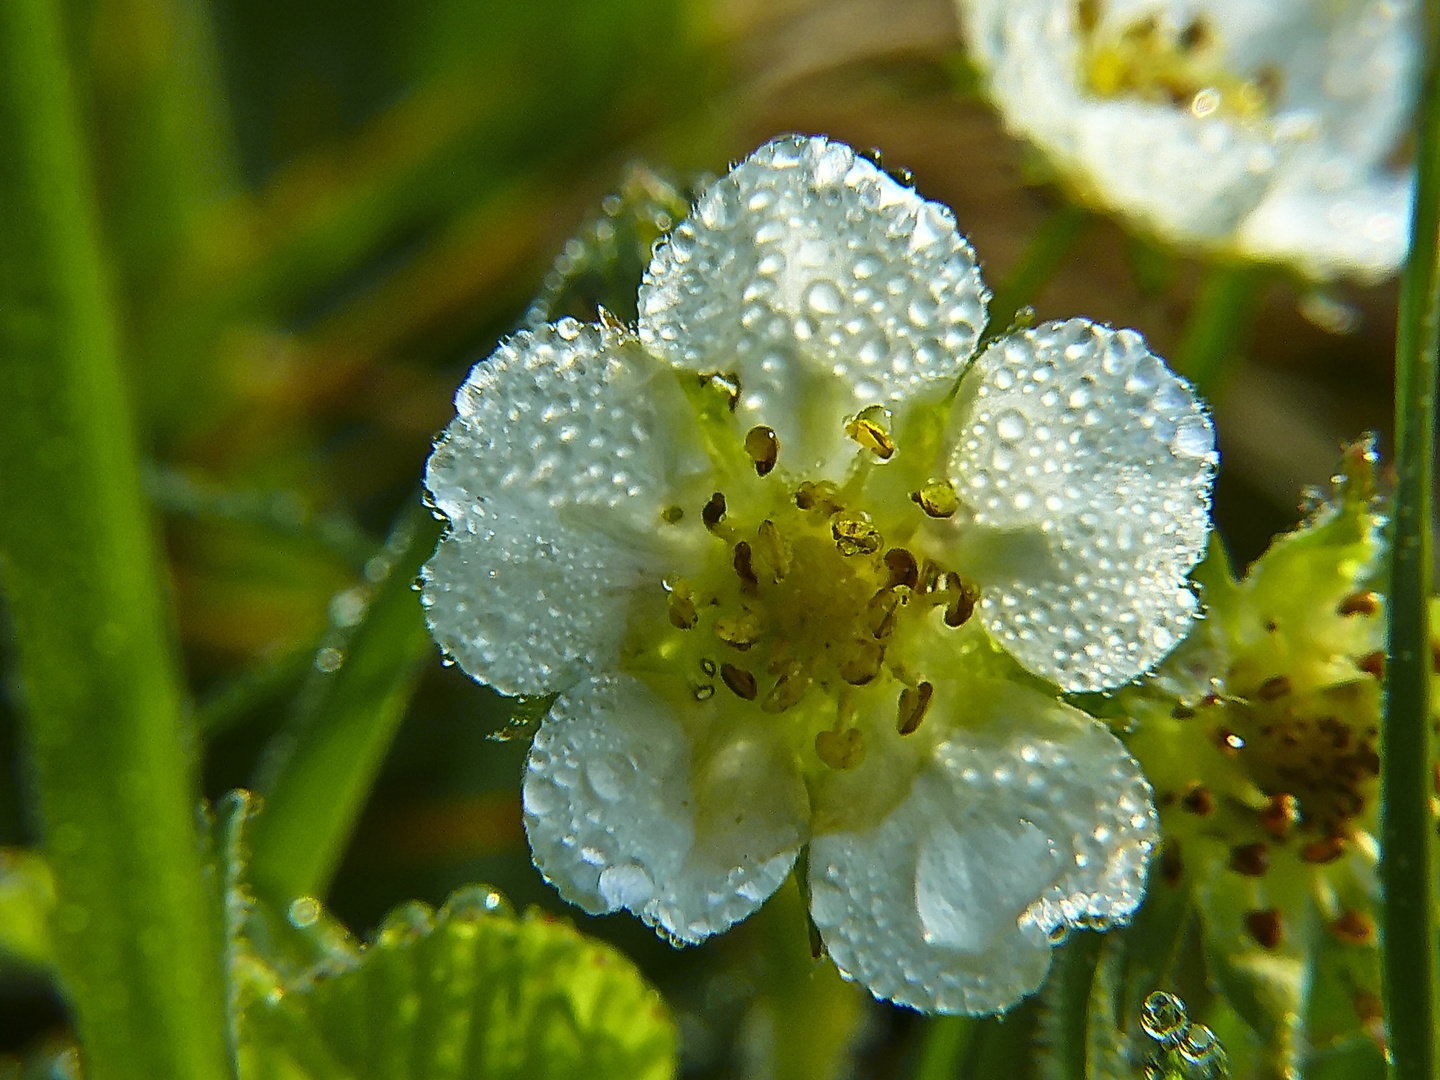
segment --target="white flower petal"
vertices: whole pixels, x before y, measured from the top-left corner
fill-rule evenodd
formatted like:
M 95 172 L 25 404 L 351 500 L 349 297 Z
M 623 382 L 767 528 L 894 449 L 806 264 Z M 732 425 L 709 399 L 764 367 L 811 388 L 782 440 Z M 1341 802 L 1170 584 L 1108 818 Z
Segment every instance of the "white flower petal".
M 635 583 L 663 550 L 677 556 L 687 545 L 704 544 L 699 523 L 662 528 L 661 509 L 697 484 L 703 490 L 707 464 L 686 428 L 692 413 L 670 370 L 649 358 L 633 341 L 570 320 L 510 339 L 474 369 L 456 396 L 457 415 L 429 460 L 425 481 L 434 506 L 449 520 L 449 530 L 423 572 L 426 613 L 436 640 L 469 674 L 507 694 L 538 694 L 563 688 L 586 671 L 614 665 Z
M 1052 945 L 1071 927 L 1101 927 L 1128 919 L 1143 898 L 1146 862 L 1159 830 L 1150 792 L 1138 765 L 1103 726 L 1076 710 L 1016 685 L 965 683 L 962 689 L 937 685 L 936 706 L 963 707 L 982 725 L 939 745 L 932 763 L 917 777 L 909 795 L 881 824 L 867 831 L 819 834 L 811 842 L 812 916 L 837 966 L 877 996 L 926 1011 L 978 1014 L 1001 1011 L 1038 987 L 1048 970 Z
M 560 697 L 537 734 L 528 757 L 523 789 L 525 824 L 536 867 L 564 898 L 594 915 L 627 909 L 679 942 L 694 943 L 723 930 L 756 910 L 787 877 L 805 835 L 809 810 L 804 788 L 789 757 L 773 739 L 773 724 L 727 724 L 724 737 L 700 750 L 661 696 L 630 676 L 609 675 L 584 681 Z
M 948 390 L 979 339 L 988 299 L 970 246 L 959 234 L 951 210 L 921 197 L 842 144 L 790 135 L 765 145 L 710 188 L 655 254 L 639 293 L 639 335 L 648 347 L 677 366 L 699 372 L 734 372 L 742 383 L 737 416 L 743 428 L 765 423 L 779 434 L 782 467 L 806 474 L 841 472 L 855 446 L 844 441 L 843 421 L 870 405 L 897 407 L 913 399 L 936 400 Z
M 1120 685 L 1154 665 L 1184 636 L 1196 611 L 1186 576 L 1203 554 L 1209 529 L 1210 495 L 1217 461 L 1212 423 L 1188 384 L 1149 352 L 1139 334 L 1075 319 L 1029 329 L 992 344 L 968 374 L 951 419 L 949 475 L 971 516 L 931 527 L 941 551 L 981 585 L 980 616 L 988 631 L 1027 667 L 1070 690 L 1093 690 Z

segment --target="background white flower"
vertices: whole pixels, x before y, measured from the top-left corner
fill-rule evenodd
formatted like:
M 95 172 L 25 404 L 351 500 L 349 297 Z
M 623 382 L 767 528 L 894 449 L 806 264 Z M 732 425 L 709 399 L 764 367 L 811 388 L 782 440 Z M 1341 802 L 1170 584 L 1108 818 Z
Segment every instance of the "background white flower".
M 676 942 L 696 942 L 750 914 L 779 886 L 808 842 L 813 917 L 836 964 L 880 996 L 930 1011 L 1001 1011 L 1041 982 L 1057 935 L 1126 919 L 1139 904 L 1157 820 L 1147 784 L 1120 741 L 1033 676 L 1074 691 L 1119 686 L 1153 665 L 1188 628 L 1195 607 L 1184 577 L 1204 548 L 1215 459 L 1210 422 L 1188 387 L 1147 351 L 1138 335 L 1072 319 L 1004 338 L 972 361 L 988 295 L 953 218 L 839 143 L 789 136 L 766 145 L 713 186 L 655 254 L 641 290 L 636 331 L 560 323 L 513 337 L 471 373 L 426 474 L 430 494 L 451 527 L 425 572 L 425 601 L 435 638 L 470 674 L 508 694 L 560 693 L 534 740 L 523 785 L 526 827 L 536 865 L 565 897 L 593 914 L 628 909 Z
M 964 33 L 1008 128 L 1039 146 L 1083 199 L 1118 210 L 1169 241 L 1204 244 L 1259 259 L 1291 263 L 1311 278 L 1379 278 L 1396 270 L 1407 252 L 1412 172 L 1400 160 L 1419 81 L 1422 7 L 1414 0 L 957 0 Z

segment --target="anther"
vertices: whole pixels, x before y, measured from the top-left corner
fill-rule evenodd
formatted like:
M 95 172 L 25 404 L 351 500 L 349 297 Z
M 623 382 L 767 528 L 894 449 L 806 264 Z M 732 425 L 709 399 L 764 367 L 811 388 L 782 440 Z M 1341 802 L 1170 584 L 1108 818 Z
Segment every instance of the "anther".
M 902 736 L 911 734 L 918 729 L 928 710 L 933 696 L 934 688 L 930 682 L 924 681 L 917 687 L 903 689 L 899 697 L 897 715 L 897 731 Z
M 773 521 L 767 519 L 762 521 L 757 531 L 757 544 L 760 556 L 770 568 L 776 582 L 784 579 L 790 571 L 792 564 L 792 553 L 790 545 Z
M 722 492 L 716 491 L 702 509 L 702 519 L 708 530 L 714 531 L 726 513 L 726 499 Z
M 833 484 L 823 481 L 819 483 L 804 481 L 795 491 L 794 500 L 797 507 L 802 510 L 813 510 L 825 517 L 831 516 L 843 508 Z
M 741 615 L 723 616 L 717 619 L 714 625 L 714 635 L 723 642 L 739 651 L 745 651 L 752 647 L 761 638 L 761 629 L 760 620 L 753 614 L 748 612 Z
M 780 713 L 799 703 L 808 691 L 813 680 L 798 661 L 789 661 L 782 669 L 775 685 L 767 694 L 761 704 L 762 710 L 768 713 Z
M 1231 868 L 1242 875 L 1254 877 L 1262 876 L 1268 871 L 1270 863 L 1268 850 L 1265 843 L 1256 843 L 1238 846 L 1232 849 L 1230 864 Z
M 672 505 L 665 508 L 661 514 L 662 520 L 667 524 L 677 524 L 683 519 L 684 513 L 683 508 L 677 505 Z
M 1344 852 L 1345 844 L 1343 837 L 1337 836 L 1328 836 L 1310 843 L 1301 849 L 1300 854 L 1303 861 L 1314 864 L 1324 864 L 1334 861 L 1342 856 Z
M 946 587 L 952 598 L 946 608 L 944 618 L 946 625 L 953 628 L 963 625 L 972 615 L 979 597 L 979 590 L 973 584 L 966 582 L 957 574 L 951 573 L 946 576 Z
M 874 640 L 856 639 L 850 643 L 839 667 L 841 677 L 851 685 L 864 685 L 872 681 L 878 674 L 883 663 L 885 647 Z
M 865 745 L 863 735 L 858 729 L 851 728 L 843 731 L 825 730 L 817 734 L 814 745 L 818 755 L 824 764 L 838 771 L 853 769 L 863 761 L 865 754 Z
M 626 327 L 623 321 L 603 305 L 597 305 L 597 313 L 600 324 L 607 330 L 618 332 L 624 332 Z
M 756 698 L 758 691 L 758 685 L 755 677 L 750 671 L 725 662 L 720 668 L 721 679 L 729 689 L 739 697 L 748 701 L 752 701 Z
M 1245 914 L 1244 921 L 1247 929 L 1256 942 L 1265 948 L 1273 950 L 1279 946 L 1283 937 L 1283 924 L 1280 911 L 1275 908 L 1253 911 Z
M 882 460 L 888 460 L 895 452 L 895 443 L 885 428 L 870 419 L 861 416 L 854 419 L 848 423 L 845 430 L 848 436 L 864 448 L 869 450 Z
M 1285 696 L 1291 692 L 1292 686 L 1290 678 L 1284 674 L 1271 677 L 1261 684 L 1254 695 L 1261 701 L 1273 701 Z
M 1377 937 L 1377 930 L 1374 920 L 1366 914 L 1354 909 L 1347 909 L 1341 916 L 1328 925 L 1329 932 L 1338 940 L 1349 945 L 1373 945 Z
M 959 507 L 959 501 L 952 484 L 946 480 L 930 480 L 917 491 L 911 493 L 911 499 L 931 518 L 948 518 L 954 515 Z
M 1185 810 L 1203 817 L 1209 816 L 1215 810 L 1215 800 L 1209 790 L 1202 786 L 1196 785 L 1187 792 L 1181 799 L 1181 805 Z
M 715 662 L 708 658 L 702 658 L 699 663 L 701 670 L 708 676 L 712 677 L 716 674 L 717 670 Z
M 1356 615 L 1373 616 L 1380 611 L 1380 599 L 1374 591 L 1359 591 L 1344 598 L 1337 607 L 1337 614 L 1348 617 Z
M 692 695 L 696 701 L 704 701 L 709 699 L 715 695 L 715 688 L 713 684 L 705 683 L 692 688 Z
M 846 557 L 858 555 L 870 555 L 879 551 L 883 545 L 883 538 L 867 517 L 860 513 L 848 512 L 836 518 L 832 525 L 832 535 L 841 554 Z
M 1386 657 L 1384 650 L 1377 650 L 1357 658 L 1356 664 L 1359 669 L 1377 679 L 1382 679 L 1384 675 Z
M 686 630 L 693 628 L 698 620 L 698 613 L 690 586 L 682 580 L 675 583 L 670 589 L 667 596 L 667 615 L 672 625 L 679 629 Z
M 892 548 L 882 557 L 888 572 L 887 587 L 893 588 L 901 586 L 913 589 L 918 582 L 918 566 L 913 554 L 904 548 Z
M 1162 876 L 1166 883 L 1172 887 L 1179 886 L 1183 873 L 1183 862 L 1178 842 L 1173 837 L 1166 840 L 1161 851 L 1160 864 Z
M 1295 796 L 1287 793 L 1270 796 L 1259 815 L 1261 825 L 1271 835 L 1282 840 L 1286 838 L 1294 824 L 1299 820 L 1299 804 Z
M 758 476 L 764 477 L 774 469 L 778 458 L 778 439 L 773 429 L 764 425 L 753 427 L 747 434 L 744 441 L 744 447 L 754 466 Z
M 718 389 L 726 396 L 728 409 L 732 413 L 736 410 L 741 393 L 741 384 L 738 374 L 714 372 L 700 376 L 701 385 Z
M 867 602 L 865 614 L 866 624 L 874 638 L 880 640 L 889 636 L 894 630 L 900 598 L 892 589 L 886 588 L 879 591 Z
M 758 580 L 754 571 L 751 545 L 744 541 L 740 541 L 734 546 L 733 565 L 735 572 L 741 583 L 741 593 L 748 595 L 754 595 L 758 590 Z

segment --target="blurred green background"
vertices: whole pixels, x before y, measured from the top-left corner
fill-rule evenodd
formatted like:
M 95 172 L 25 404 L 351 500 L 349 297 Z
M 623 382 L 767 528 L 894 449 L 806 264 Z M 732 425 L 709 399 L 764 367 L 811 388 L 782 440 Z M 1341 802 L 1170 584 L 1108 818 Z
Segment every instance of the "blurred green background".
M 315 728 L 315 685 L 383 573 L 375 557 L 395 521 L 414 503 L 422 464 L 465 370 L 520 324 L 547 273 L 638 161 L 686 187 L 782 131 L 819 132 L 883 153 L 886 166 L 912 170 L 918 190 L 953 207 L 994 287 L 1008 276 L 1062 198 L 976 94 L 949 0 L 369 0 L 75 0 L 66 7 L 130 378 L 198 729 L 207 796 L 241 785 L 265 790 L 291 746 Z M 359 932 L 403 898 L 438 900 L 462 882 L 491 881 L 521 906 L 536 902 L 619 944 L 650 973 L 680 1015 L 687 1075 L 908 1076 L 919 1060 L 921 1024 L 810 964 L 800 900 L 789 885 L 761 916 L 705 946 L 676 953 L 627 916 L 592 921 L 564 906 L 528 864 L 517 795 L 524 741 L 491 742 L 511 708 L 440 661 L 404 618 L 384 648 L 418 657 L 389 687 L 404 716 L 326 899 Z M 1304 487 L 1327 482 L 1343 439 L 1389 424 L 1395 286 L 1312 288 L 1274 276 L 1257 286 L 1254 328 L 1211 389 L 1224 462 L 1216 500 L 1219 525 L 1239 564 L 1296 521 Z M 1087 219 L 1056 273 L 1031 300 L 1040 318 L 1080 315 L 1140 329 L 1160 354 L 1174 355 L 1204 267 L 1098 218 Z M 0 628 L 0 846 L 37 843 L 17 725 L 13 644 Z M 39 976 L 0 968 L 0 1052 L 17 1052 L 65 1028 L 62 1007 Z M 1020 1043 L 996 1039 L 995 1063 Z M 1007 1025 L 1013 1034 L 1030 1022 L 1024 1008 Z

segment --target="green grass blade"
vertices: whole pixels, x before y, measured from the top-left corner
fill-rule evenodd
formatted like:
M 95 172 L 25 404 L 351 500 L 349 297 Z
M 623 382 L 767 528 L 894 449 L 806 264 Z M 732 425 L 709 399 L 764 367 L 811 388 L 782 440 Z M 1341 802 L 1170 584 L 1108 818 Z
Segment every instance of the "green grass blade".
M 1007 333 L 1023 308 L 1034 303 L 1043 289 L 1070 258 L 1078 242 L 1093 219 L 1087 210 L 1064 201 L 1053 210 L 1032 236 L 1020 259 L 997 288 L 988 309 L 989 322 L 982 339 L 982 345 Z
M 194 767 L 182 726 L 182 692 L 170 643 L 156 554 L 143 499 L 88 166 L 55 0 L 0 0 L 0 209 L 0 400 L 6 404 L 0 446 L 0 565 L 15 627 L 35 790 L 58 897 L 55 942 L 59 972 L 72 1005 L 91 1080 L 215 1080 L 228 1075 L 219 937 L 205 889 L 194 819 Z
M 1437 997 L 1437 926 L 1435 834 L 1430 806 L 1434 787 L 1429 685 L 1433 660 L 1429 644 L 1428 599 L 1432 591 L 1431 491 L 1433 482 L 1437 351 L 1440 341 L 1440 66 L 1440 3 L 1428 4 L 1430 36 L 1416 151 L 1418 171 L 1410 256 L 1403 273 L 1397 337 L 1396 404 L 1396 504 L 1391 546 L 1388 659 L 1382 729 L 1381 875 L 1385 917 L 1382 949 L 1387 1032 L 1394 1080 L 1431 1080 L 1440 1073 L 1440 1001 Z
M 344 644 L 340 666 L 331 673 L 316 672 L 293 723 L 280 733 L 263 766 L 257 788 L 265 803 L 250 832 L 252 883 L 258 893 L 282 909 L 295 897 L 323 895 L 344 851 L 353 826 L 406 709 L 425 658 L 433 653 L 419 598 L 412 585 L 424 561 L 433 553 L 440 527 L 418 500 L 405 517 L 381 557 L 390 564 L 362 619 Z
M 1215 262 L 1208 267 L 1196 293 L 1188 319 L 1172 360 L 1173 366 L 1205 395 L 1213 396 L 1221 389 L 1226 372 L 1237 355 L 1263 298 L 1266 281 L 1264 268 L 1247 263 Z

